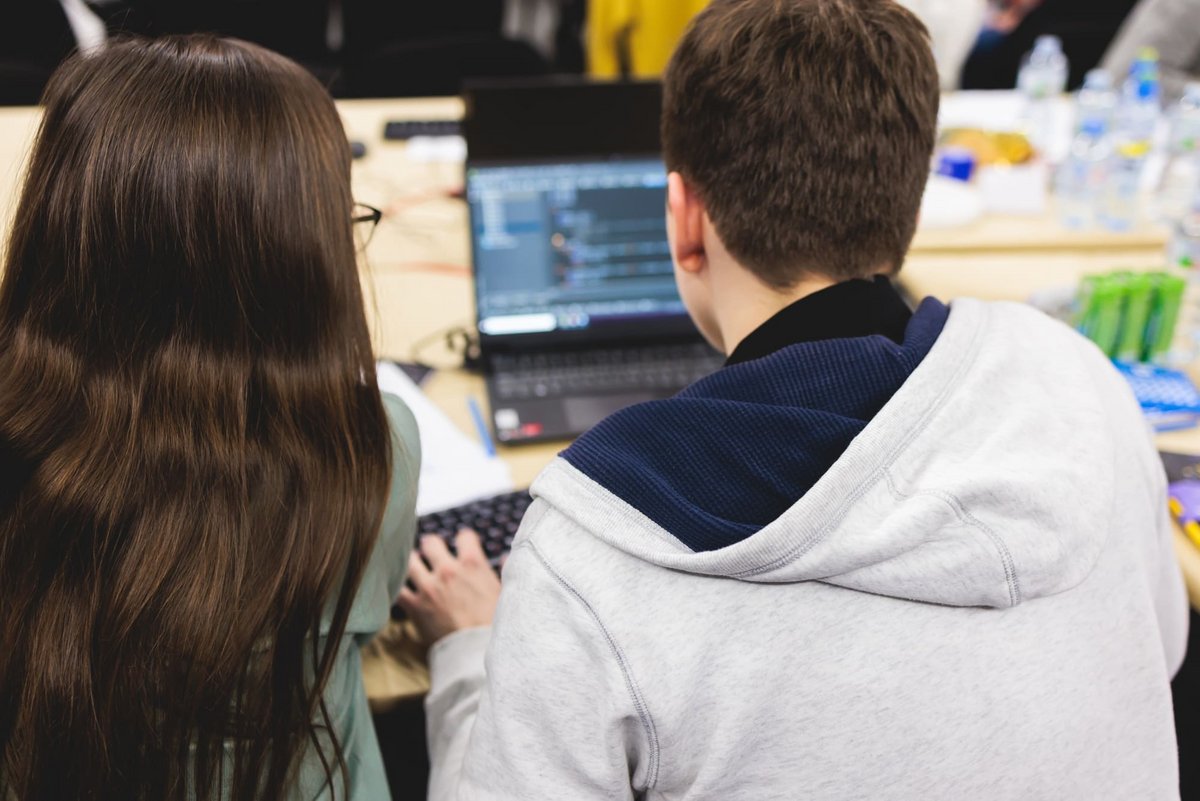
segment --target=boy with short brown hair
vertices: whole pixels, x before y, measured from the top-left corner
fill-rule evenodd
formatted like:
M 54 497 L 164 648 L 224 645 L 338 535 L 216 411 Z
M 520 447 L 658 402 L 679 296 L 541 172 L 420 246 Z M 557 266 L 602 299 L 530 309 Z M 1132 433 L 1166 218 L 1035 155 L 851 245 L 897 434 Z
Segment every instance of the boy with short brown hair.
M 1069 330 L 1024 306 L 927 299 L 912 313 L 890 285 L 912 238 L 937 126 L 938 77 L 923 25 L 891 0 L 714 0 L 688 30 L 666 74 L 663 131 L 668 169 L 668 228 L 681 296 L 703 334 L 730 356 L 725 368 L 674 397 L 621 411 L 581 438 L 541 475 L 508 565 L 494 627 L 486 628 L 495 586 L 476 541 L 463 534 L 457 560 L 436 540 L 424 542 L 402 602 L 433 640 L 429 710 L 434 799 L 860 799 L 1177 798 L 1177 769 L 1169 681 L 1183 657 L 1187 604 L 1169 538 L 1162 473 L 1135 401 L 1099 351 Z

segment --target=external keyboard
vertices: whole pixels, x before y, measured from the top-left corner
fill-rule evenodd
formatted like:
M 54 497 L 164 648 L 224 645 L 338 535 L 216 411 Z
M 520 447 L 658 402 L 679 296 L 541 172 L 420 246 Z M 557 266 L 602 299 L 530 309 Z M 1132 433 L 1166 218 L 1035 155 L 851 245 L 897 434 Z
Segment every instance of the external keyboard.
M 421 516 L 418 521 L 418 537 L 432 534 L 441 536 L 454 551 L 454 538 L 458 531 L 469 527 L 478 533 L 490 563 L 495 567 L 499 566 L 501 557 L 509 551 L 522 518 L 531 501 L 530 493 L 525 490 L 496 496 L 448 510 Z
M 702 343 L 646 348 L 561 351 L 494 356 L 492 360 L 496 398 L 505 400 L 541 397 L 558 397 L 644 390 L 657 391 L 681 389 L 719 369 L 724 358 Z
M 417 523 L 417 538 L 428 535 L 437 535 L 445 541 L 452 552 L 456 551 L 454 540 L 456 533 L 464 528 L 471 528 L 479 534 L 485 552 L 492 567 L 499 570 L 502 557 L 509 552 L 522 518 L 532 499 L 527 489 L 492 497 L 451 509 L 421 516 Z M 404 620 L 405 614 L 397 604 L 391 607 L 391 617 L 396 620 Z
M 390 140 L 405 140 L 420 137 L 441 137 L 461 135 L 461 125 L 458 121 L 446 120 L 439 120 L 435 121 L 390 121 L 385 124 L 384 138 Z

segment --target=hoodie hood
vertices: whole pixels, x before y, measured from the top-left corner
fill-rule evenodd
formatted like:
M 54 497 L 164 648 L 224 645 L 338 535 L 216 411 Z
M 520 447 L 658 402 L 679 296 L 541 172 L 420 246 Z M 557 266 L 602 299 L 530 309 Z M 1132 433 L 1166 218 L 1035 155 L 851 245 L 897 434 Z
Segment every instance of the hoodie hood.
M 636 508 L 695 551 L 713 551 L 744 540 L 778 518 L 817 483 L 924 359 L 946 324 L 948 308 L 932 298 L 925 301 L 907 323 L 901 344 L 881 335 L 811 341 L 788 346 L 767 356 L 726 367 L 669 399 L 641 404 L 618 412 L 587 433 L 562 454 L 564 459 Z
M 947 308 L 927 300 L 911 321 L 902 346 L 880 337 L 796 345 L 767 358 L 725 369 L 674 398 L 621 412 L 581 439 L 537 479 L 532 491 L 596 538 L 645 561 L 680 571 L 765 583 L 815 581 L 908 600 L 963 606 L 1006 607 L 1071 588 L 1088 576 L 1104 544 L 1114 491 L 1114 461 L 1120 449 L 1107 424 L 1111 403 L 1130 405 L 1133 399 L 1098 351 L 1075 333 L 1026 306 L 962 300 Z M 878 372 L 870 382 L 880 394 L 861 393 L 855 381 L 865 369 Z M 853 400 L 830 404 L 854 384 Z

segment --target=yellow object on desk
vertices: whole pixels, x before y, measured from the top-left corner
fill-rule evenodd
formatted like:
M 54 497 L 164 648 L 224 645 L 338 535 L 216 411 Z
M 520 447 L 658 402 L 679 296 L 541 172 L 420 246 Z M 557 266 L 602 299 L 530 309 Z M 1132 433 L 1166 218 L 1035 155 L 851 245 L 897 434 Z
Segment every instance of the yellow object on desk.
M 1182 518 L 1184 511 L 1183 504 L 1175 497 L 1168 498 L 1168 505 L 1170 512 L 1184 532 L 1197 548 L 1200 548 L 1200 523 L 1193 520 L 1184 521 Z
M 969 129 L 962 128 L 945 130 L 940 137 L 940 145 L 969 150 L 976 158 L 979 165 L 984 166 L 1024 164 L 1034 158 L 1034 150 L 1027 137 L 1022 134 L 1007 132 L 991 132 L 978 129 Z
M 1200 524 L 1194 521 L 1191 521 L 1183 527 L 1185 532 L 1198 549 L 1200 547 Z

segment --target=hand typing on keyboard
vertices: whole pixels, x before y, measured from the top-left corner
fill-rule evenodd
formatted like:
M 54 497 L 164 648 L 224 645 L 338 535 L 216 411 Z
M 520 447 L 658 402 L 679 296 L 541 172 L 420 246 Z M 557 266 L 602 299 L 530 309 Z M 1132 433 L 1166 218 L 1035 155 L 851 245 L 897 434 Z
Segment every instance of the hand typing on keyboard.
M 484 499 L 452 509 L 424 515 L 418 520 L 418 537 L 428 534 L 435 534 L 445 539 L 453 552 L 454 548 L 451 539 L 454 533 L 468 527 L 478 533 L 489 562 L 498 569 L 502 557 L 510 549 L 521 520 L 532 499 L 526 490 L 496 496 Z
M 419 541 L 419 551 L 411 554 L 408 575 L 411 586 L 403 587 L 397 599 L 399 604 L 416 625 L 426 643 L 431 644 L 458 630 L 491 625 L 500 591 L 500 579 L 489 562 L 478 535 L 464 528 L 455 538 L 456 555 L 451 552 L 447 544 L 441 537 L 432 535 L 422 536 Z

